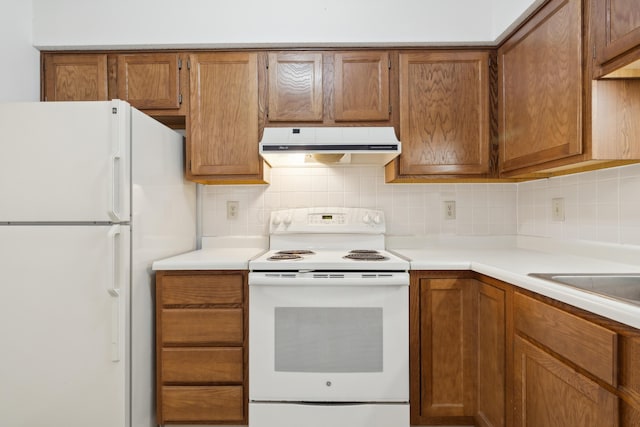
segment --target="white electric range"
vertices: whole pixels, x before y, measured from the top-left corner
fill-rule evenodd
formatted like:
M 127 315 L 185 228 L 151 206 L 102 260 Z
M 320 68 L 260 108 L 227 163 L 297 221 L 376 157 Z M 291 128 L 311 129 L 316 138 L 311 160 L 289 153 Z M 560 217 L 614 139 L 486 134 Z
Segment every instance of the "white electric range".
M 270 224 L 270 250 L 250 263 L 249 354 L 249 427 L 368 427 L 409 426 L 408 294 L 409 278 L 409 262 L 384 249 L 385 218 L 382 211 L 353 208 L 304 208 L 272 212 Z

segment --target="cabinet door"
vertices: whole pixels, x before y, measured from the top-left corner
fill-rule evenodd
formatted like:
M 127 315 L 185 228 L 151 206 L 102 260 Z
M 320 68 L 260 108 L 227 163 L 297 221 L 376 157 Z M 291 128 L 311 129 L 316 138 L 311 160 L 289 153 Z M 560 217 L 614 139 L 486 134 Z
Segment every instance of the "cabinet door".
M 180 96 L 179 63 L 178 53 L 159 53 L 157 54 L 141 54 L 119 55 L 117 60 L 118 64 L 117 80 L 118 92 L 118 97 L 129 102 L 133 106 L 140 109 L 179 109 L 181 103 Z
M 478 293 L 477 348 L 477 371 L 478 375 L 477 404 L 477 412 L 480 427 L 505 427 L 506 365 L 506 315 L 505 311 L 506 299 L 506 292 L 502 289 L 480 282 Z
M 499 67 L 499 113 L 501 172 L 506 172 L 571 156 L 582 153 L 582 116 L 583 112 L 582 61 L 582 12 L 580 0 L 553 0 L 501 47 L 498 53 Z
M 416 52 L 400 54 L 400 132 L 403 145 L 399 163 L 399 175 L 485 174 L 489 172 L 489 77 L 488 54 L 481 52 Z
M 262 165 L 258 152 L 258 91 L 257 54 L 248 52 L 236 53 L 219 53 L 190 54 L 190 119 L 188 124 L 187 159 L 191 178 L 224 176 L 239 177 L 250 175 L 256 176 L 261 173 Z
M 382 121 L 389 120 L 390 113 L 389 92 L 389 52 L 343 52 L 335 54 L 334 65 L 334 104 L 336 121 Z
M 44 101 L 100 101 L 108 99 L 107 54 L 44 54 Z
M 474 417 L 475 385 L 475 340 L 474 336 L 475 314 L 474 303 L 475 283 L 472 279 L 423 279 L 419 280 L 420 346 L 419 376 L 412 375 L 411 381 L 420 381 L 419 395 L 412 394 L 412 423 L 420 424 L 444 417 Z M 462 423 L 469 420 L 458 418 L 453 420 Z
M 599 63 L 603 63 L 613 59 L 618 56 L 635 47 L 640 46 L 640 5 L 637 0 L 593 0 L 592 5 L 592 18 L 591 23 L 595 28 L 598 35 L 596 41 L 596 58 Z
M 321 53 L 270 53 L 268 57 L 269 70 L 268 75 L 268 121 L 292 122 L 296 121 L 321 122 L 323 118 L 323 77 L 322 69 L 323 65 Z
M 514 367 L 515 379 L 514 412 L 515 426 L 540 426 L 551 427 L 584 426 L 613 427 L 618 425 L 618 401 L 615 395 L 580 374 L 557 359 L 516 335 L 514 345 Z

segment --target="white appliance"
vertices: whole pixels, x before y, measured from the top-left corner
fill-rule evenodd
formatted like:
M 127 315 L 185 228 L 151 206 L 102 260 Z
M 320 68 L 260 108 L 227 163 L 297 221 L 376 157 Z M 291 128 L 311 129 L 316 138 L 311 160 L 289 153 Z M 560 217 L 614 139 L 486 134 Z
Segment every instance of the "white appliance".
M 305 208 L 272 212 L 270 221 L 270 251 L 250 262 L 249 295 L 249 423 L 250 427 L 390 427 L 409 426 L 409 369 L 408 310 L 409 262 L 384 250 L 385 215 L 381 211 L 349 208 Z
M 15 427 L 53 426 L 76 427 L 143 427 L 155 425 L 154 398 L 153 316 L 151 262 L 158 259 L 195 248 L 195 186 L 183 180 L 183 137 L 121 101 L 99 102 L 29 103 L 0 104 L 0 286 L 3 292 L 0 301 L 0 425 Z
M 262 157 L 273 167 L 306 165 L 311 166 L 330 164 L 343 165 L 384 165 L 388 163 L 401 153 L 401 143 L 397 138 L 393 127 L 298 127 L 292 128 L 266 127 L 259 145 L 259 151 Z

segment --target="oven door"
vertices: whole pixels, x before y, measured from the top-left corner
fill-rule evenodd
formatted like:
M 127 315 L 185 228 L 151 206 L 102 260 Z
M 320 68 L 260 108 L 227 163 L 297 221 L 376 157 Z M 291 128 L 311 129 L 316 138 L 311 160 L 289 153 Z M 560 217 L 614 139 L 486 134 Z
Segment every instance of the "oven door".
M 371 279 L 370 283 L 360 275 L 355 279 L 315 279 L 306 277 L 294 279 L 260 280 L 261 273 L 251 273 L 249 281 L 250 295 L 249 314 L 250 372 L 249 397 L 251 401 L 336 402 L 409 402 L 408 273 L 394 273 L 394 280 Z

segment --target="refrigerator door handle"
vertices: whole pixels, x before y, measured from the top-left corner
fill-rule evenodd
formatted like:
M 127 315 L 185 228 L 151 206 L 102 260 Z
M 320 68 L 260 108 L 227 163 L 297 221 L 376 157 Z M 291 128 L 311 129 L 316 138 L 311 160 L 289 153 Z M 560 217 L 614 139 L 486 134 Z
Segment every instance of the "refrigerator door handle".
M 122 277 L 122 271 L 120 259 L 120 247 L 119 243 L 121 230 L 119 225 L 113 225 L 108 232 L 109 252 L 109 287 L 107 291 L 110 296 L 112 301 L 111 314 L 111 360 L 114 362 L 119 362 L 121 357 L 120 330 L 121 314 L 120 293 Z
M 109 197 L 110 197 L 108 214 L 113 222 L 121 222 L 120 207 L 120 176 L 121 156 L 119 152 L 111 156 L 111 172 Z

